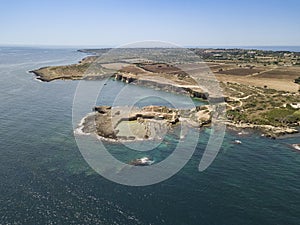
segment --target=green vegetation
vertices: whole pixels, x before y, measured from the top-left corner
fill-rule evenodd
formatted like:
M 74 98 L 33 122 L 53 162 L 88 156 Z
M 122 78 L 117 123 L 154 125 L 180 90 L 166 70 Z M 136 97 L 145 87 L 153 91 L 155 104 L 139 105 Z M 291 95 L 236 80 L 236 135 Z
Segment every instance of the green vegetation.
M 227 113 L 227 118 L 234 121 L 235 122 L 248 122 L 248 118 L 247 117 L 244 113 L 240 112 L 240 110 L 236 109 L 234 110 L 228 110 Z
M 263 114 L 265 120 L 269 122 L 269 124 L 273 124 L 279 126 L 291 124 L 296 123 L 299 121 L 300 121 L 300 112 L 297 110 L 292 109 L 288 108 L 278 108 L 276 109 L 272 109 L 268 111 Z
M 227 118 L 232 121 L 238 123 L 248 123 L 258 125 L 270 125 L 280 127 L 287 127 L 297 125 L 300 120 L 300 110 L 292 108 L 290 105 L 292 103 L 299 102 L 299 96 L 300 95 L 286 92 L 280 92 L 270 89 L 260 88 L 256 87 L 252 87 L 240 84 L 232 83 L 227 83 L 226 86 L 223 86 L 227 95 L 233 97 L 233 101 L 228 102 Z

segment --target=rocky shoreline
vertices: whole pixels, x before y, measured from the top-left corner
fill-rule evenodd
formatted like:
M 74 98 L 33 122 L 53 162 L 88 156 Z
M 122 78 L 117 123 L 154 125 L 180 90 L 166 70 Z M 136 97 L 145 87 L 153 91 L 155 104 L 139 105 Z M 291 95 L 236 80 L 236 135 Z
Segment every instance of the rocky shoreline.
M 211 116 L 212 110 L 210 106 L 203 106 L 192 109 L 186 109 L 182 110 L 178 109 L 171 109 L 164 106 L 147 106 L 142 108 L 116 107 L 113 108 L 109 106 L 96 106 L 93 113 L 87 115 L 78 126 L 79 132 L 77 133 L 86 134 L 93 134 L 107 141 L 126 141 L 149 140 L 160 139 L 167 133 L 169 129 L 183 123 L 187 124 L 192 127 L 198 127 L 209 126 L 211 122 Z M 238 129 L 242 129 L 257 130 L 261 132 L 263 136 L 274 139 L 278 138 L 285 135 L 299 133 L 299 132 L 296 128 L 282 127 L 276 127 L 269 125 L 258 125 L 252 124 L 234 123 L 230 121 L 219 121 L 220 123 L 224 123 L 226 126 Z
M 230 121 L 226 121 L 225 123 L 227 126 L 236 128 L 245 129 L 258 130 L 263 134 L 261 135 L 270 138 L 275 139 L 282 136 L 289 134 L 294 134 L 299 133 L 299 130 L 295 128 L 285 127 L 277 127 L 269 125 L 261 125 L 241 123 L 234 123 Z

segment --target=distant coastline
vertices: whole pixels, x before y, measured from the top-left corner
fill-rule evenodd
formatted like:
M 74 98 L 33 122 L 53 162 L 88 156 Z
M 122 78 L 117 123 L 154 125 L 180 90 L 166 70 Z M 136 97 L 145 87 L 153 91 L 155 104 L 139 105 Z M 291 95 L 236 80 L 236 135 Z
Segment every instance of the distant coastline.
M 227 45 L 229 46 L 223 45 L 202 45 L 204 46 L 198 45 L 188 45 L 186 46 L 179 46 L 177 47 L 188 48 L 186 49 L 192 48 L 213 49 L 242 49 L 253 50 L 274 51 L 285 51 L 296 52 L 300 52 L 300 44 L 299 46 L 295 45 L 285 45 L 287 46 L 281 45 L 276 45 L 272 46 L 264 45 L 250 45 L 246 46 L 242 45 Z M 83 46 L 85 45 L 81 46 L 76 45 L 72 46 L 68 45 L 26 45 L 4 44 L 0 44 L 0 48 L 29 49 L 27 48 L 34 49 L 71 49 L 75 51 L 77 50 L 86 49 L 112 49 L 117 47 L 119 46 L 89 46 L 91 45 Z
M 202 48 L 209 49 L 207 48 L 218 49 L 240 49 L 255 50 L 272 51 L 285 51 L 296 52 L 300 52 L 300 46 L 263 46 L 258 46 L 252 45 L 247 46 L 239 45 L 241 46 L 236 45 L 238 46 L 187 46 L 187 48 Z

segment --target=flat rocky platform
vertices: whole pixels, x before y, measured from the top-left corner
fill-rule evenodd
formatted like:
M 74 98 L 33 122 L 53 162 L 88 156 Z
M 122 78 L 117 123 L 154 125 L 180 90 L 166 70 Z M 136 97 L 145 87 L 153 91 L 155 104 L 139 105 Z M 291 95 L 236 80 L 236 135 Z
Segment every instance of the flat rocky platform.
M 116 107 L 113 108 L 108 106 L 98 106 L 94 108 L 94 113 L 87 116 L 80 125 L 80 128 L 83 133 L 95 134 L 108 140 L 119 141 L 147 140 L 160 139 L 173 127 L 184 123 L 193 126 L 202 126 L 211 123 L 211 111 L 209 106 L 203 106 L 188 110 L 182 110 L 169 108 L 162 106 L 147 106 L 142 108 Z

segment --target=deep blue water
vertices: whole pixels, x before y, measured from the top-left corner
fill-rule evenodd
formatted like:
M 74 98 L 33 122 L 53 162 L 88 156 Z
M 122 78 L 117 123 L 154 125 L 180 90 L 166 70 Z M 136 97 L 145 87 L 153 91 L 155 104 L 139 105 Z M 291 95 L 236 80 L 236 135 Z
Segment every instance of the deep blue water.
M 159 184 L 143 187 L 133 187 L 120 185 L 107 180 L 96 173 L 89 167 L 82 157 L 74 139 L 72 123 L 72 103 L 78 81 L 58 81 L 43 83 L 36 80 L 27 71 L 43 66 L 73 63 L 85 56 L 71 49 L 66 50 L 18 48 L 0 48 L 0 171 L 0 224 L 207 224 L 299 224 L 300 218 L 300 152 L 291 148 L 290 144 L 300 142 L 299 137 L 295 137 L 273 140 L 262 137 L 257 133 L 251 132 L 243 136 L 238 136 L 236 131 L 227 131 L 221 150 L 214 162 L 205 172 L 198 172 L 198 165 L 210 133 L 209 129 L 202 129 L 196 151 L 189 163 L 175 176 Z M 169 155 L 172 147 L 177 142 L 171 134 L 156 151 L 151 152 L 152 156 L 158 160 Z M 123 145 L 115 143 L 107 145 L 116 157 L 128 162 L 132 153 L 127 153 Z M 107 85 L 112 93 L 126 84 L 116 82 L 112 82 Z M 172 95 L 149 89 L 145 90 L 150 93 L 158 93 L 164 97 Z M 138 95 L 144 88 L 131 86 L 132 91 Z M 242 140 L 242 145 L 232 144 L 235 139 Z M 180 102 L 185 100 L 174 94 L 175 99 Z M 109 94 L 103 99 L 109 103 Z M 162 103 L 157 98 L 156 104 Z

